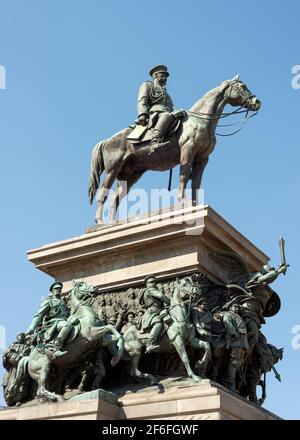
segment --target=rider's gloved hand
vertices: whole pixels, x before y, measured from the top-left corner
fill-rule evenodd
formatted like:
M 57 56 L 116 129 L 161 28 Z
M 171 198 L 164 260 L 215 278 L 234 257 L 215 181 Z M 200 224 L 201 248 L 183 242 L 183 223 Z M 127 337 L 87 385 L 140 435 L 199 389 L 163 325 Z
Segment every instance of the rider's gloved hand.
M 179 109 L 172 112 L 172 113 L 174 117 L 179 119 L 184 118 L 188 115 L 187 114 L 186 111 L 182 109 Z
M 137 124 L 138 122 L 138 124 L 143 126 L 147 125 L 148 121 L 148 117 L 147 114 L 142 114 L 138 116 Z

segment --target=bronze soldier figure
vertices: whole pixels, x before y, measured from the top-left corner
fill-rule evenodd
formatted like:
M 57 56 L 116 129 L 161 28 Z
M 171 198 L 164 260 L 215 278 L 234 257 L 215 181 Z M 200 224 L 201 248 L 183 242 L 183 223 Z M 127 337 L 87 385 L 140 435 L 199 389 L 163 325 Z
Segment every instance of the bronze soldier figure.
M 237 392 L 236 387 L 236 374 L 247 354 L 249 350 L 249 346 L 247 338 L 247 330 L 246 325 L 243 319 L 240 315 L 240 307 L 236 304 L 232 304 L 228 310 L 218 312 L 219 318 L 225 329 L 226 348 L 229 352 L 227 370 L 226 385 L 229 390 L 233 392 Z
M 267 304 L 273 294 L 273 290 L 268 285 L 275 281 L 280 274 L 285 273 L 289 265 L 285 263 L 281 263 L 276 269 L 271 267 L 268 265 L 264 265 L 259 271 L 252 274 L 246 284 L 244 289 L 241 289 L 241 294 L 236 297 L 232 302 L 240 304 L 240 314 L 246 323 L 249 346 L 249 352 L 251 353 L 258 340 L 259 334 L 259 330 L 265 322 L 263 315 Z M 230 293 L 237 287 L 229 284 L 228 288 Z
M 44 330 L 43 341 L 47 343 L 47 346 L 54 348 L 57 357 L 66 353 L 59 349 L 63 347 L 73 327 L 72 323 L 68 321 L 69 311 L 64 301 L 61 297 L 61 293 L 63 285 L 61 282 L 54 282 L 50 287 L 50 293 L 47 299 L 44 300 L 29 327 L 26 334 L 31 334 L 40 330 Z
M 146 352 L 155 351 L 159 349 L 158 338 L 162 330 L 163 326 L 164 304 L 169 305 L 170 303 L 169 299 L 164 295 L 164 293 L 157 288 L 157 279 L 153 276 L 149 276 L 145 278 L 145 283 L 146 289 L 142 293 L 140 299 L 140 304 L 144 306 L 146 309 L 145 313 L 142 318 L 142 332 L 146 332 L 151 331 L 147 342 Z M 164 315 L 167 315 L 166 311 Z
M 31 350 L 25 339 L 25 333 L 22 332 L 17 334 L 16 341 L 11 344 L 3 353 L 3 365 L 6 371 L 2 382 L 3 390 L 5 396 L 5 392 L 14 381 L 16 374 L 17 369 L 19 362 L 24 356 L 28 356 Z M 22 383 L 20 388 L 19 397 L 17 404 L 21 401 L 23 396 L 27 393 L 26 383 Z

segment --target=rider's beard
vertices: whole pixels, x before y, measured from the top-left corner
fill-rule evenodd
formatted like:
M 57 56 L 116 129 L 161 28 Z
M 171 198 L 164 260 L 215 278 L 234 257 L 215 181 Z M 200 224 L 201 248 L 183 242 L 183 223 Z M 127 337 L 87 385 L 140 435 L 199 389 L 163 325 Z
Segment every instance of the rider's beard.
M 167 79 L 161 78 L 162 79 L 156 78 L 155 77 L 154 82 L 155 84 L 160 87 L 164 87 L 165 86 L 167 81 L 165 80 Z

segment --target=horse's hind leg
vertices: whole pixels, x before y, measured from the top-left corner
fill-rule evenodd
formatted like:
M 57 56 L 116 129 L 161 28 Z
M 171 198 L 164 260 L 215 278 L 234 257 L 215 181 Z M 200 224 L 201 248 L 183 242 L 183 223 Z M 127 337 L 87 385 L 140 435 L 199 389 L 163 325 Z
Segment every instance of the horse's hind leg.
M 190 341 L 191 346 L 195 348 L 196 349 L 200 349 L 204 350 L 204 353 L 202 359 L 199 359 L 196 364 L 197 371 L 204 379 L 208 363 L 211 359 L 211 350 L 210 345 L 208 342 L 200 340 L 196 338 L 195 338 Z
M 22 396 L 22 382 L 25 382 L 26 378 L 27 372 L 28 357 L 21 359 L 17 367 L 16 375 L 15 376 L 14 380 L 10 386 L 6 389 L 5 390 L 4 394 L 6 399 L 10 400 L 14 398 L 14 396 Z M 21 398 L 20 400 L 25 400 Z
M 50 369 L 50 362 L 46 356 L 43 360 L 42 365 L 40 369 L 38 380 L 38 386 L 37 393 L 37 397 L 42 398 L 46 390 L 46 383 Z
M 115 221 L 116 213 L 121 201 L 128 193 L 131 188 L 140 178 L 144 173 L 144 171 L 139 171 L 135 173 L 128 176 L 124 175 L 123 174 L 122 178 L 118 176 L 118 187 L 112 197 L 111 202 L 110 213 L 110 217 L 109 222 L 112 223 Z
M 99 191 L 98 197 L 97 198 L 96 219 L 96 223 L 98 224 L 102 224 L 103 222 L 103 212 L 104 204 L 107 199 L 110 190 L 116 178 L 117 173 L 116 169 L 114 169 L 107 173 L 107 174 L 104 179 L 104 181 Z
M 51 363 L 47 356 L 45 356 L 42 362 L 38 378 L 38 383 L 37 398 L 38 398 L 43 402 L 56 402 L 60 400 L 64 400 L 65 399 L 61 396 L 55 393 L 50 392 L 46 388 L 47 379 L 50 372 Z
M 140 352 L 139 354 L 135 354 L 131 356 L 131 363 L 130 374 L 133 379 L 136 379 L 149 380 L 151 385 L 156 385 L 158 382 L 156 378 L 152 375 L 148 373 L 144 373 L 139 370 L 138 368 L 140 357 Z

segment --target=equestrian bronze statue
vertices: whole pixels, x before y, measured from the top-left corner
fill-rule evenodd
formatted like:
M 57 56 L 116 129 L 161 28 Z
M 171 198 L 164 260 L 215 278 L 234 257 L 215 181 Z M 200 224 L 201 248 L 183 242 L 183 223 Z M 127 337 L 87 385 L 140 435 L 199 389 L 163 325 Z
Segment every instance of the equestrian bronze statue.
M 216 128 L 219 120 L 231 114 L 245 112 L 247 118 L 248 111 L 257 112 L 262 104 L 259 100 L 237 76 L 230 80 L 226 80 L 203 96 L 186 112 L 182 110 L 173 111 L 173 103 L 165 87 L 168 74 L 166 66 L 157 66 L 152 73 L 154 81 L 143 83 L 139 91 L 138 104 L 138 117 L 135 127 L 131 126 L 121 131 L 110 138 L 103 140 L 96 144 L 92 152 L 90 177 L 89 182 L 89 199 L 92 204 L 99 187 L 97 198 L 96 223 L 103 224 L 103 207 L 113 183 L 117 181 L 117 188 L 112 197 L 109 218 L 110 224 L 115 221 L 116 211 L 122 199 L 146 171 L 167 171 L 180 164 L 180 179 L 178 197 L 180 204 L 184 203 L 186 186 L 190 176 L 192 183 L 192 198 L 193 204 L 197 204 L 197 191 L 200 187 L 202 175 L 216 144 Z M 224 113 L 224 109 L 227 104 L 238 108 L 230 113 Z M 100 187 L 100 176 L 105 170 L 105 176 Z

